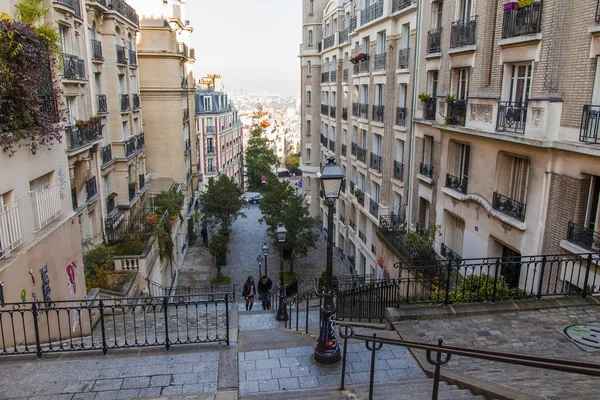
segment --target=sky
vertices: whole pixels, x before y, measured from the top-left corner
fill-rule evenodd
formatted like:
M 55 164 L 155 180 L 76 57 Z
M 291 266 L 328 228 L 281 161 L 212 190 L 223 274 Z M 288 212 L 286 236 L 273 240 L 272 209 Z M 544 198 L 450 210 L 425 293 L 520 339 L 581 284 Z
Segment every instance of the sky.
M 196 55 L 195 74 L 198 79 L 209 73 L 221 74 L 227 92 L 241 91 L 257 93 L 264 92 L 299 95 L 300 91 L 300 60 L 298 56 L 302 33 L 301 0 L 186 0 L 186 17 L 194 29 L 192 40 Z

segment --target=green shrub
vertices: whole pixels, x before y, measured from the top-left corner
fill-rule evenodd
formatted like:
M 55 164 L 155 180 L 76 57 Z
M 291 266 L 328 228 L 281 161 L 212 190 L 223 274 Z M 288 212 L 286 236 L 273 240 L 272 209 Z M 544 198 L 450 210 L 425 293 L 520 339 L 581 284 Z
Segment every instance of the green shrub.
M 491 300 L 494 293 L 496 299 L 509 299 L 522 298 L 527 296 L 527 292 L 518 288 L 510 288 L 508 284 L 504 281 L 504 276 L 500 275 L 496 278 L 495 293 L 494 292 L 494 281 L 495 279 L 493 275 L 474 275 L 467 276 L 459 280 L 455 289 L 449 292 L 448 297 L 450 303 L 468 303 L 476 301 L 484 301 Z M 432 298 L 443 301 L 445 297 L 445 290 L 441 288 L 432 294 Z
M 225 275 L 219 278 L 217 277 L 211 279 L 210 282 L 210 283 L 214 285 L 223 284 L 230 284 L 231 282 L 231 277 Z

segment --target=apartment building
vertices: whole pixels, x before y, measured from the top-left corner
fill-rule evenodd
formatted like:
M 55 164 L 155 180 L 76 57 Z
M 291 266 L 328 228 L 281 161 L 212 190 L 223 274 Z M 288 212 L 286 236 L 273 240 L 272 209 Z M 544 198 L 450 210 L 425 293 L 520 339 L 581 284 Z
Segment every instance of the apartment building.
M 197 156 L 198 169 L 204 178 L 204 183 L 221 174 L 225 174 L 243 188 L 244 184 L 243 147 L 243 125 L 233 104 L 229 101 L 227 93 L 223 91 L 222 77 L 217 74 L 211 74 L 199 80 L 196 92 L 196 107 L 195 111 L 197 143 L 198 149 Z

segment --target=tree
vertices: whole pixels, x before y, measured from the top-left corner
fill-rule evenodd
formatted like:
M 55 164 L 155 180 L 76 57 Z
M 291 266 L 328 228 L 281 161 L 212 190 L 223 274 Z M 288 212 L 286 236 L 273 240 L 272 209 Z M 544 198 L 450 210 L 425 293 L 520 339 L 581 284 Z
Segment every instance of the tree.
M 283 223 L 287 230 L 286 240 L 283 248 L 291 252 L 291 256 L 290 271 L 293 272 L 294 261 L 297 256 L 305 257 L 310 247 L 316 247 L 316 241 L 318 236 L 313 230 L 315 220 L 310 215 L 302 197 L 296 195 L 293 187 L 289 186 L 287 182 L 281 182 L 276 179 L 271 179 L 267 185 L 264 198 L 260 203 L 260 207 L 263 217 L 259 220 L 267 224 L 268 234 L 273 240 L 275 245 L 278 245 L 275 230 L 278 223 Z
M 298 154 L 291 154 L 287 159 L 285 163 L 286 168 L 291 172 L 298 169 L 300 165 L 300 162 Z
M 220 175 L 217 179 L 209 182 L 207 190 L 199 195 L 200 209 L 206 219 L 214 227 L 220 224 L 220 233 L 228 236 L 231 223 L 239 216 L 245 216 L 241 211 L 244 204 L 242 197 L 243 191 L 238 184 L 225 175 Z
M 263 191 L 264 189 L 261 179 L 262 175 L 268 178 L 276 177 L 273 171 L 277 164 L 277 157 L 275 153 L 269 146 L 268 139 L 262 136 L 264 129 L 259 125 L 253 125 L 250 131 L 251 136 L 248 141 L 245 160 L 246 166 L 246 174 L 249 190 L 254 191 Z

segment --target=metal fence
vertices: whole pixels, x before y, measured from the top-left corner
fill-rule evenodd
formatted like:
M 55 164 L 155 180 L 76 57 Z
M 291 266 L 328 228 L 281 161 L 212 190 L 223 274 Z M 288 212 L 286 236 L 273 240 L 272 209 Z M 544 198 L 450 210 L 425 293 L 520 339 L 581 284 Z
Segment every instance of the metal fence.
M 338 292 L 337 297 L 337 307 L 336 316 L 338 320 L 355 320 L 359 321 L 366 320 L 370 322 L 373 320 L 379 320 L 380 324 L 383 321 L 385 309 L 389 307 L 398 307 L 399 291 L 398 293 L 399 286 L 397 280 L 386 280 Z
M 229 346 L 229 293 L 206 293 L 201 296 L 193 295 L 130 298 L 107 300 L 83 300 L 48 302 L 31 302 L 6 304 L 0 311 L 0 355 L 29 354 L 36 354 L 39 359 L 44 353 L 52 353 L 78 351 L 101 351 L 105 355 L 111 349 L 163 346 L 168 350 L 171 345 L 206 343 L 225 343 Z
M 227 293 L 231 302 L 235 301 L 236 289 L 236 284 L 209 284 L 190 286 L 183 286 L 167 287 L 161 284 L 148 280 L 148 287 L 150 296 L 179 296 L 183 295 L 187 296 L 196 295 L 206 295 L 212 293 Z

